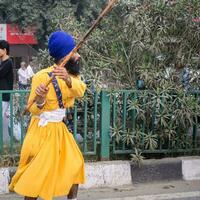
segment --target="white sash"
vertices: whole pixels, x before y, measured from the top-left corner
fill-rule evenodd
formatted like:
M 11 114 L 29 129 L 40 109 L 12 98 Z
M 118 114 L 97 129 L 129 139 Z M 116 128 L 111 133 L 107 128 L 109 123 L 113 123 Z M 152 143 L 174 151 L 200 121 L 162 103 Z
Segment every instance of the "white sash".
M 38 125 L 39 126 L 43 127 L 47 125 L 49 121 L 50 122 L 62 122 L 62 121 L 65 116 L 65 114 L 66 110 L 64 109 L 55 109 L 57 110 L 49 111 L 44 112 L 37 116 L 40 119 Z

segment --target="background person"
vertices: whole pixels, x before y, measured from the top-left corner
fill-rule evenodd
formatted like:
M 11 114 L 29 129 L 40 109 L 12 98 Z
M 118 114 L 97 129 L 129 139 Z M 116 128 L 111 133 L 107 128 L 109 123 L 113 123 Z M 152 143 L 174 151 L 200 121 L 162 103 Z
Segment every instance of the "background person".
M 31 79 L 33 75 L 32 70 L 30 66 L 28 67 L 26 63 L 24 61 L 20 63 L 20 68 L 17 73 L 18 73 L 19 85 L 19 89 L 22 90 L 26 90 L 30 88 L 30 85 Z
M 1 60 L 0 67 L 0 90 L 13 90 L 13 76 L 14 78 L 13 71 L 13 63 L 10 57 L 9 56 L 9 44 L 8 42 L 4 40 L 0 40 L 0 62 Z M 3 126 L 3 139 L 4 143 L 8 143 L 9 141 L 9 134 L 8 130 L 9 118 L 9 106 L 10 94 L 6 93 L 2 95 L 2 108 Z
M 31 60 L 28 65 L 27 68 L 28 74 L 31 79 L 34 75 L 34 73 L 32 67 L 33 66 L 32 63 L 33 63 L 32 60 Z

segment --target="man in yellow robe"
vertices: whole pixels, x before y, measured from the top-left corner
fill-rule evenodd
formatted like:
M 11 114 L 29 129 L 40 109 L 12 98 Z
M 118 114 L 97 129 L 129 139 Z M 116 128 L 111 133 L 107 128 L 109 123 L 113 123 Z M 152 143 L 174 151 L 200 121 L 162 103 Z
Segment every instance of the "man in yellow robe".
M 25 200 L 35 200 L 39 197 L 45 200 L 52 200 L 53 197 L 68 195 L 68 198 L 75 199 L 77 198 L 76 194 L 71 196 L 70 189 L 74 187 L 77 193 L 77 185 L 83 183 L 85 179 L 84 172 L 84 159 L 72 135 L 68 130 L 66 126 L 63 122 L 63 118 L 65 117 L 65 109 L 69 107 L 73 106 L 75 98 L 79 98 L 83 96 L 86 88 L 86 86 L 80 79 L 77 70 L 75 69 L 74 76 L 70 75 L 70 69 L 73 74 L 73 66 L 69 66 L 69 62 L 65 68 L 59 68 L 57 65 L 62 62 L 63 58 L 70 53 L 75 46 L 75 42 L 72 36 L 62 31 L 58 31 L 51 34 L 49 38 L 48 45 L 49 53 L 55 60 L 56 64 L 40 71 L 33 76 L 31 90 L 29 98 L 30 103 L 36 95 L 39 97 L 29 110 L 32 115 L 31 121 L 22 147 L 19 165 L 16 173 L 13 178 L 9 187 L 11 191 L 14 191 L 19 194 L 25 196 Z M 53 74 L 56 77 L 46 89 L 45 85 Z M 72 59 L 72 63 L 76 64 L 80 57 L 77 53 Z

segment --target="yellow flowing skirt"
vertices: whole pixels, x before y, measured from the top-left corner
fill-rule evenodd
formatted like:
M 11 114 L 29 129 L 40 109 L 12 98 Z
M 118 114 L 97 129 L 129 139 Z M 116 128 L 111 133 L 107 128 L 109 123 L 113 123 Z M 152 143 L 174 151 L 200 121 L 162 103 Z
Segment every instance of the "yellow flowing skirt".
M 40 197 L 45 200 L 52 200 L 53 197 L 59 196 L 63 196 L 68 194 L 70 189 L 73 184 L 79 184 L 84 183 L 85 178 L 84 173 L 84 160 L 82 155 L 72 135 L 67 128 L 63 122 L 54 123 L 50 122 L 44 127 L 38 127 L 38 118 L 32 118 L 29 128 L 22 147 L 19 165 L 16 173 L 12 179 L 11 183 L 9 187 L 10 191 L 14 191 L 19 194 L 24 196 L 35 197 Z

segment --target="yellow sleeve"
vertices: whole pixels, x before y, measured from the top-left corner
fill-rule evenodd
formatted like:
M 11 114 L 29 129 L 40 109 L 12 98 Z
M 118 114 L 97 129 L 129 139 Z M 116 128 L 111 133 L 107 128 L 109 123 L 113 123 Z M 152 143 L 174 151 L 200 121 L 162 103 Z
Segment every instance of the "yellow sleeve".
M 35 92 L 37 87 L 42 83 L 40 76 L 34 76 L 32 79 L 31 89 L 28 101 L 28 104 L 30 104 L 36 96 Z M 29 112 L 34 115 L 38 115 L 42 113 L 44 109 L 45 106 L 41 109 L 38 108 L 36 104 L 37 103 L 33 103 L 33 105 L 29 108 Z
M 73 98 L 79 97 L 83 97 L 86 89 L 86 84 L 82 81 L 81 80 L 79 77 L 72 77 L 71 75 L 72 87 L 73 88 L 69 88 L 68 94 L 69 96 L 67 97 L 75 97 Z

